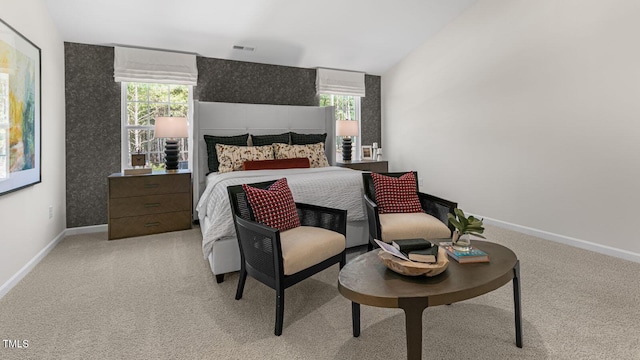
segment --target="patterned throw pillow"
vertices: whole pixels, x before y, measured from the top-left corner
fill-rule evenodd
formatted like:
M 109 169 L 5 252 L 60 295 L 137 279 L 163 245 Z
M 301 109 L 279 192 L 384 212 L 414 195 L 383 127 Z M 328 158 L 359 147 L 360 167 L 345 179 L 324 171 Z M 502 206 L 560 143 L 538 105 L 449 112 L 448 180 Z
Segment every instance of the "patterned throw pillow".
M 284 143 L 289 144 L 289 132 L 275 135 L 251 135 L 252 143 L 253 146 L 260 146 L 271 145 L 275 143 Z
M 243 188 L 247 196 L 248 201 L 256 221 L 270 227 L 283 231 L 301 226 L 300 220 L 298 215 L 292 193 L 288 186 L 286 177 L 278 180 L 274 183 L 266 190 L 255 188 L 243 183 Z
M 291 132 L 291 144 L 296 145 L 303 145 L 320 143 L 324 143 L 326 139 L 327 133 L 321 134 L 302 134 Z
M 417 188 L 415 176 L 411 171 L 397 178 L 386 176 L 375 173 L 371 173 L 372 179 L 374 184 L 375 190 L 376 201 L 379 208 L 379 213 L 412 213 L 423 212 L 417 193 Z
M 273 149 L 272 146 L 255 146 L 251 147 L 247 146 L 240 146 L 217 144 L 216 149 L 218 156 L 219 165 L 218 170 L 219 173 L 242 170 L 242 166 L 245 161 L 262 160 L 267 160 L 274 159 Z
M 309 159 L 311 168 L 327 167 L 329 164 L 325 152 L 323 143 L 304 145 L 292 145 L 276 143 L 273 147 L 276 159 L 286 159 L 306 157 Z
M 208 167 L 210 172 L 217 172 L 219 167 L 218 156 L 216 150 L 216 145 L 220 144 L 242 146 L 247 146 L 247 142 L 249 135 L 248 133 L 243 135 L 231 136 L 218 136 L 204 135 L 204 139 L 206 143 L 207 147 L 208 161 Z

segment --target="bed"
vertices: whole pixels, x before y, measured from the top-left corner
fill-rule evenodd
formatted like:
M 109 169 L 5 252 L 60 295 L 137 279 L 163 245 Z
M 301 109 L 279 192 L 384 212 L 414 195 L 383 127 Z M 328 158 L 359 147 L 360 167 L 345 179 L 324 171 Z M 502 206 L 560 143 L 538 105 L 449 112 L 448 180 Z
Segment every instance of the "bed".
M 348 210 L 347 247 L 368 244 L 368 230 L 363 201 L 362 179 L 360 171 L 334 166 L 320 168 L 238 171 L 223 173 L 209 173 L 207 162 L 207 151 L 203 135 L 229 136 L 249 133 L 255 135 L 278 134 L 291 131 L 309 134 L 333 134 L 335 124 L 332 107 L 293 106 L 275 105 L 218 103 L 194 101 L 193 151 L 194 199 L 194 215 L 199 221 L 203 239 L 202 243 L 203 255 L 209 261 L 211 270 L 219 283 L 223 280 L 224 274 L 240 270 L 240 255 L 226 188 L 231 185 L 266 181 L 286 177 L 296 201 Z M 335 137 L 328 135 L 326 141 L 326 155 L 330 164 L 335 164 Z

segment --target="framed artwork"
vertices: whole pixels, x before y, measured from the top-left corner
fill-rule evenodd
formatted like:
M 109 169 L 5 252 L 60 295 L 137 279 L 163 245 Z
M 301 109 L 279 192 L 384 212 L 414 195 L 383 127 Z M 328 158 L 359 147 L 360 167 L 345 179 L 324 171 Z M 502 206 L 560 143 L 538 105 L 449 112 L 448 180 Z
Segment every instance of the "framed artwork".
M 41 50 L 34 44 L 6 23 L 0 19 L 0 195 L 21 189 L 41 182 Z
M 363 145 L 361 148 L 361 159 L 364 160 L 371 160 L 373 159 L 373 155 L 372 146 L 370 145 Z

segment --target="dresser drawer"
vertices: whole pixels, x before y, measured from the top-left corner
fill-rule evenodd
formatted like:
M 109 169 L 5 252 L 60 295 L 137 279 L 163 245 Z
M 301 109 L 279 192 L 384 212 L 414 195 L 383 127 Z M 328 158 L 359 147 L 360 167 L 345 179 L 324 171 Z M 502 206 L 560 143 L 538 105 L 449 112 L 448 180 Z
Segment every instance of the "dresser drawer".
M 191 197 L 189 193 L 179 193 L 177 194 L 154 195 L 118 198 L 109 199 L 109 215 L 110 219 L 131 216 L 154 214 L 182 211 L 191 211 Z
M 171 231 L 191 229 L 191 210 L 187 211 L 167 213 L 117 218 L 109 219 L 109 239 L 115 239 L 134 236 L 140 236 Z
M 109 179 L 109 197 L 112 199 L 125 197 L 179 193 L 186 193 L 190 192 L 191 186 L 191 178 L 190 174 L 172 174 L 159 176 L 155 175 L 143 176 L 130 176 L 114 177 Z

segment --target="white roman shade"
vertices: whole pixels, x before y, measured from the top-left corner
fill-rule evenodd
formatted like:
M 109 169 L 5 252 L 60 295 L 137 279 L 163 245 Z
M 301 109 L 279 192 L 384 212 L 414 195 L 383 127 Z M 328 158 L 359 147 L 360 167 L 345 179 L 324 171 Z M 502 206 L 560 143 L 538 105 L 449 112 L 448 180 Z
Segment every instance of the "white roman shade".
M 364 73 L 328 69 L 318 68 L 317 73 L 316 86 L 318 94 L 332 94 L 365 97 L 365 88 Z
M 197 73 L 196 56 L 192 54 L 177 53 L 133 48 L 115 47 L 114 68 L 114 77 L 116 82 L 170 83 L 168 84 L 197 85 Z

